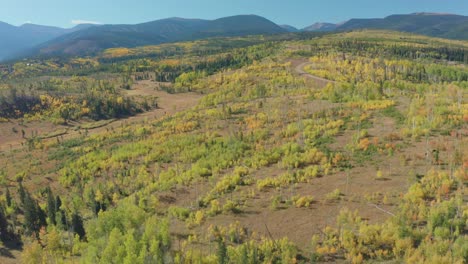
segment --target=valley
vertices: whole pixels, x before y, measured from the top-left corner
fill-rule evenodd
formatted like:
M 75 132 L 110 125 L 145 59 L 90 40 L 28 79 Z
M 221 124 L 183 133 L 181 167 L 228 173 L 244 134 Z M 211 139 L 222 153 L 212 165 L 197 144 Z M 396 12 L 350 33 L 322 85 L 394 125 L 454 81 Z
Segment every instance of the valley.
M 13 73 L 4 75 L 0 87 L 0 226 L 2 241 L 0 263 L 51 263 L 316 263 L 463 263 L 467 260 L 468 244 L 468 166 L 468 106 L 466 100 L 468 89 L 468 42 L 460 40 L 450 40 L 384 30 L 359 30 L 312 35 L 294 34 L 284 38 L 256 36 L 209 39 L 131 48 L 109 48 L 94 56 L 45 58 L 30 67 L 23 61 L 16 62 Z

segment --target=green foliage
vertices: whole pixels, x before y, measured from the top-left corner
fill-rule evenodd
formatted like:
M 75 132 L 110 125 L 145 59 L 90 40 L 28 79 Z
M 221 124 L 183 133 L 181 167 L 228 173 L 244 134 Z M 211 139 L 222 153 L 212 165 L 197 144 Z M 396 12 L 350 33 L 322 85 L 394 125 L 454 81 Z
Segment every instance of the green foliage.
M 65 124 L 71 120 L 77 120 L 86 117 L 96 120 L 128 116 L 147 110 L 133 98 L 127 97 L 123 95 L 115 88 L 116 84 L 112 82 L 87 78 L 82 78 L 74 77 L 68 80 L 57 79 L 53 78 L 46 81 L 30 84 L 30 88 L 17 91 L 16 85 L 9 89 L 9 94 L 5 96 L 0 92 L 0 117 L 5 118 L 21 118 L 36 119 L 43 118 L 55 120 L 59 123 L 61 122 Z
M 190 215 L 190 210 L 186 208 L 180 207 L 172 206 L 168 208 L 168 215 L 175 217 L 178 219 L 183 220 L 187 219 Z
M 24 212 L 24 225 L 26 234 L 30 235 L 35 234 L 37 237 L 40 228 L 46 225 L 45 213 L 35 200 L 31 196 L 28 192 L 26 192 L 24 200 L 23 208 Z
M 306 207 L 306 208 L 310 206 L 310 205 L 314 200 L 315 199 L 311 196 L 304 196 L 300 197 L 294 197 L 293 200 L 296 207 L 299 208 Z
M 338 226 L 343 234 L 339 235 L 337 230 L 327 229 L 330 235 L 322 244 L 316 247 L 319 252 L 327 252 L 325 245 L 339 241 L 339 245 L 346 251 L 345 257 L 350 261 L 369 259 L 403 259 L 408 262 L 423 260 L 432 260 L 436 259 L 443 262 L 450 259 L 461 263 L 466 260 L 466 254 L 458 250 L 466 247 L 466 236 L 459 233 L 466 228 L 466 215 L 461 214 L 460 210 L 463 203 L 461 197 L 451 190 L 448 176 L 442 172 L 430 171 L 420 183 L 416 183 L 412 186 L 402 202 L 398 213 L 383 224 L 372 225 L 364 221 L 358 216 L 357 212 L 353 213 L 348 210 L 342 211 L 338 217 Z M 450 200 L 440 200 L 436 195 L 446 195 L 451 196 Z M 410 227 L 415 225 L 420 225 L 416 230 Z M 425 204 L 431 204 L 430 208 Z M 455 250 L 449 250 L 452 246 Z M 461 243 L 464 238 L 465 242 Z
M 335 189 L 335 190 L 327 194 L 325 198 L 330 201 L 335 201 L 340 200 L 342 195 L 343 195 L 341 191 L 339 189 Z
M 0 87 L 9 118 L 24 117 L 23 121 L 46 119 L 58 123 L 76 124 L 73 120 L 122 118 L 156 106 L 149 96 L 124 96 L 139 91 L 130 89 L 151 85 L 162 90 L 154 92 L 170 99 L 164 105 L 175 104 L 174 108 L 157 110 L 144 116 L 113 122 L 109 120 L 92 122 L 66 129 L 65 141 L 46 140 L 45 135 L 55 136 L 61 129 L 45 134 L 44 138 L 22 138 L 32 147 L 27 155 L 20 149 L 2 153 L 2 184 L 19 191 L 5 194 L 5 224 L 0 220 L 0 226 L 37 236 L 31 241 L 25 241 L 25 256 L 35 262 L 138 263 L 295 263 L 314 261 L 382 262 L 466 262 L 466 206 L 463 202 L 465 141 L 461 136 L 466 118 L 466 73 L 459 57 L 467 44 L 405 35 L 381 33 L 364 37 L 362 32 L 350 32 L 303 40 L 267 43 L 269 37 L 238 38 L 234 44 L 222 39 L 127 49 L 110 49 L 97 58 L 65 60 L 48 74 L 80 74 L 89 76 L 25 78 L 46 70 L 38 66 L 29 72 L 19 63 L 17 75 L 7 79 L 8 85 Z M 232 220 L 258 221 L 268 205 L 276 211 L 265 212 L 272 218 L 294 212 L 304 212 L 332 204 L 323 201 L 337 201 L 348 200 L 357 206 L 376 211 L 390 219 L 382 223 L 371 224 L 350 211 L 339 213 L 336 228 L 327 227 L 313 239 L 310 249 L 299 244 L 300 250 L 288 239 L 297 240 L 291 233 L 280 239 L 277 224 L 267 239 L 261 222 L 244 227 Z M 423 144 L 414 140 L 427 136 L 426 148 L 433 147 L 440 153 L 433 165 L 438 169 L 416 179 L 404 196 L 390 190 L 403 179 L 392 175 L 409 168 L 419 172 L 428 162 L 418 152 Z M 371 182 L 380 192 L 353 193 L 355 187 L 347 189 L 345 200 L 341 189 L 330 189 L 330 180 L 353 181 L 355 174 L 395 165 L 395 152 L 403 161 L 397 170 L 358 176 L 358 183 L 374 178 L 383 180 Z M 296 74 L 290 54 L 313 56 L 305 68 L 309 73 L 336 81 L 330 82 Z M 39 97 L 39 106 L 21 105 L 12 106 L 13 98 Z M 48 180 L 53 191 L 47 188 L 29 193 L 22 186 L 34 187 Z M 203 95 L 196 107 L 186 109 L 187 103 Z M 211 228 L 221 222 L 233 222 L 229 227 Z M 6 129 L 13 136 L 21 137 L 18 130 Z M 16 97 L 9 94 L 10 88 L 17 88 Z M 192 92 L 168 96 L 165 92 Z M 304 226 L 311 227 L 316 219 L 311 218 Z M 50 67 L 59 62 L 44 61 Z M 294 56 L 294 62 L 305 59 Z M 18 114 L 16 107 L 25 108 Z
M 87 246 L 84 253 L 84 258 L 87 262 L 100 263 L 107 263 L 112 262 L 125 263 L 133 261 L 140 263 L 158 263 L 164 259 L 169 252 L 171 245 L 167 221 L 149 216 L 143 211 L 128 200 L 125 200 L 114 209 L 100 213 L 97 218 L 87 223 L 86 227 L 87 235 Z M 105 236 L 106 240 L 101 239 Z
M 217 242 L 218 247 L 217 252 L 217 259 L 219 264 L 227 264 L 229 260 L 228 258 L 226 245 L 222 239 L 218 239 Z
M 389 107 L 382 110 L 382 114 L 388 117 L 390 117 L 394 119 L 397 123 L 397 124 L 401 125 L 405 123 L 406 117 L 393 106 L 391 107 Z
M 47 201 L 47 214 L 48 220 L 50 224 L 55 225 L 56 223 L 56 213 L 59 208 L 56 208 L 56 201 L 54 196 L 49 186 L 46 191 Z

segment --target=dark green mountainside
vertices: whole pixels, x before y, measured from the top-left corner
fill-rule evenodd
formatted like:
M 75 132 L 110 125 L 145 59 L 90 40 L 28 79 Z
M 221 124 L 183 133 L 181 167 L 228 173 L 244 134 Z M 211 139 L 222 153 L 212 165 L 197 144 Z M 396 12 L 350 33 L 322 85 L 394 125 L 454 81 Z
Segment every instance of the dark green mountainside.
M 224 37 L 275 34 L 301 31 L 305 32 L 310 31 L 326 32 L 331 31 L 346 31 L 362 29 L 382 29 L 407 32 L 442 38 L 468 40 L 468 16 L 434 13 L 414 13 L 406 15 L 392 15 L 384 18 L 364 19 L 352 19 L 342 24 L 322 23 L 317 23 L 300 30 L 288 25 L 280 26 L 262 17 L 254 15 L 242 15 L 222 18 L 214 20 L 171 18 L 133 25 L 103 25 L 99 26 L 81 25 L 68 29 L 28 24 L 18 27 L 0 22 L 0 35 L 2 39 L 0 43 L 0 61 L 9 59 L 11 60 L 28 57 L 75 56 L 94 55 L 107 48 L 124 47 L 131 48 L 140 46 L 153 45 L 183 41 L 188 41 L 212 37 Z
M 26 49 L 29 49 L 44 42 L 65 34 L 88 28 L 92 25 L 79 25 L 73 28 L 67 29 L 56 27 L 46 26 L 31 24 L 27 24 L 17 27 L 6 23 L 0 22 L 0 60 L 9 57 Z
M 337 30 L 372 29 L 385 29 L 401 31 L 414 33 L 437 37 L 453 39 L 460 39 L 464 40 L 468 39 L 468 17 L 464 16 L 448 14 L 426 13 L 413 13 L 415 14 L 403 15 L 392 15 L 382 19 L 352 19 L 337 27 Z
M 272 22 L 262 17 L 251 15 L 240 15 L 211 20 L 172 18 L 134 25 L 107 25 L 95 27 L 65 35 L 40 45 L 27 53 L 26 56 L 43 55 L 48 56 L 53 55 L 62 56 L 87 55 L 94 54 L 107 48 L 120 47 L 133 47 L 189 40 L 193 40 L 210 37 L 243 36 L 248 35 L 271 34 L 286 33 L 284 29 Z

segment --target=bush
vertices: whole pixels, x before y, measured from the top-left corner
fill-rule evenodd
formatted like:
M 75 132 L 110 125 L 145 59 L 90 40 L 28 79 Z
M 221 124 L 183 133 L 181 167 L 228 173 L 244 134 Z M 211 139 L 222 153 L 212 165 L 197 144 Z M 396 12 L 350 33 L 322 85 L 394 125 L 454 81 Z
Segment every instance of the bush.
M 331 192 L 326 195 L 326 200 L 333 201 L 335 201 L 340 200 L 342 195 L 343 195 L 339 189 L 335 189 L 335 190 Z
M 304 197 L 299 197 L 293 198 L 294 203 L 297 208 L 307 207 L 311 206 L 310 205 L 314 200 L 315 199 L 311 196 L 302 196 Z
M 190 210 L 186 208 L 174 206 L 172 206 L 168 208 L 168 215 L 175 217 L 180 220 L 184 221 L 186 219 L 190 216 Z

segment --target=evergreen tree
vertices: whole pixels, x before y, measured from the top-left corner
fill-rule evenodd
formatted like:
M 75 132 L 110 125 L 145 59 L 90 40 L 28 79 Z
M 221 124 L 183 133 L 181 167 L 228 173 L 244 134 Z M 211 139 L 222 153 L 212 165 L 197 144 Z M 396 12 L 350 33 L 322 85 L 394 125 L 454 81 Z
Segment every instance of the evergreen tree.
M 59 196 L 57 194 L 55 201 L 55 211 L 57 212 L 59 211 L 62 204 L 62 202 Z
M 47 216 L 51 224 L 56 225 L 56 200 L 53 195 L 51 190 L 48 186 L 47 191 Z
M 218 263 L 221 264 L 227 264 L 228 262 L 227 248 L 225 243 L 221 237 L 220 236 L 217 240 L 217 247 L 218 245 L 217 253 Z
M 0 206 L 0 240 L 4 242 L 8 240 L 10 238 L 8 230 L 8 224 L 7 219 L 5 215 L 3 206 Z
M 38 224 L 38 219 L 36 205 L 35 201 L 30 196 L 29 194 L 25 192 L 24 203 L 23 201 L 24 219 L 24 226 L 26 235 L 30 235 L 39 231 Z
M 57 195 L 55 199 L 55 208 L 56 216 L 55 220 L 56 224 L 60 224 L 59 223 L 63 226 L 64 226 L 68 225 L 66 224 L 67 220 L 66 219 L 65 214 L 61 208 L 62 203 L 61 198 Z
M 37 235 L 39 231 L 42 226 L 46 226 L 46 214 L 35 200 L 31 196 L 26 190 L 25 195 L 23 207 L 24 215 L 24 221 L 25 233 L 28 235 L 35 234 Z
M 8 187 L 6 190 L 5 198 L 6 200 L 7 207 L 10 207 L 11 206 L 12 198 Z
M 79 235 L 80 239 L 83 239 L 85 236 L 85 231 L 83 221 L 81 217 L 77 212 L 73 213 L 71 221 L 72 230 L 75 234 Z
M 21 204 L 24 205 L 26 197 L 26 192 L 21 182 L 19 184 L 19 188 L 18 192 L 19 190 L 20 200 Z
M 46 213 L 44 211 L 39 205 L 36 201 L 36 205 L 35 203 L 37 218 L 38 230 L 42 227 L 47 225 L 47 220 L 46 222 L 47 217 Z

